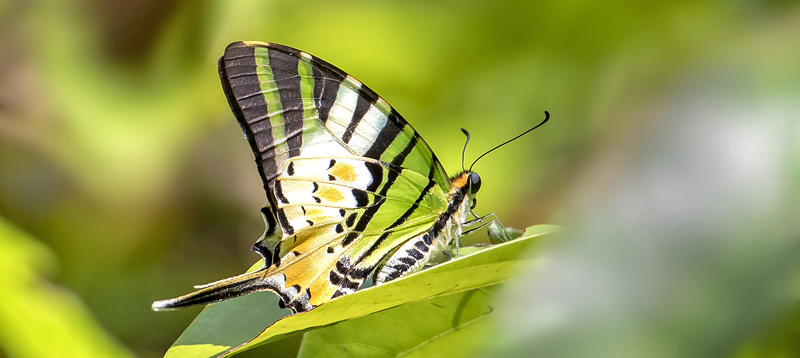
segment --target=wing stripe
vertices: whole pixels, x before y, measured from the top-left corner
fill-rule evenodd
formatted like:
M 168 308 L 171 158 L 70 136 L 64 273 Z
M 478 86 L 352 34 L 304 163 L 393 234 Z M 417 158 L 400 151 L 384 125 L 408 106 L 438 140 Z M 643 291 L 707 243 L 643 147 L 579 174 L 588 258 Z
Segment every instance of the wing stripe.
M 329 113 L 336 99 L 341 79 L 330 78 L 328 73 L 321 71 L 320 66 L 312 66 L 312 72 L 314 79 L 314 92 L 315 104 L 318 110 L 319 118 L 323 124 L 327 121 Z M 311 63 L 314 64 L 316 58 L 312 57 Z
M 364 91 L 364 86 L 362 85 L 358 91 L 357 103 L 350 122 L 347 127 L 342 137 L 342 139 L 345 143 L 349 143 L 356 128 L 363 118 L 367 111 L 372 105 L 368 100 Z
M 380 165 L 370 162 L 365 162 L 365 167 L 369 170 L 371 178 L 371 183 L 366 187 L 367 191 L 374 192 L 376 191 L 378 187 L 381 183 L 383 179 L 383 171 Z
M 415 134 L 401 153 L 393 159 L 391 163 L 397 166 L 402 166 L 403 163 L 408 155 L 409 155 L 416 145 L 419 137 Z
M 434 171 L 435 166 L 431 166 L 428 176 L 429 182 L 425 189 L 420 192 L 420 194 L 411 207 L 408 208 L 404 214 L 400 217 L 391 225 L 386 229 L 389 230 L 400 225 L 408 219 L 419 207 L 419 205 L 428 193 L 435 183 L 433 179 Z M 364 252 L 358 260 L 354 263 L 354 267 L 364 259 L 373 253 L 393 232 L 389 231 L 380 236 L 367 251 Z
M 294 234 L 294 230 L 293 226 L 291 226 L 286 216 L 285 211 L 282 207 L 278 211 L 277 216 L 283 230 L 286 235 L 292 235 Z
M 370 148 L 364 153 L 364 156 L 375 159 L 380 159 L 381 154 L 386 150 L 394 139 L 402 132 L 402 128 L 405 126 L 405 122 L 395 109 L 391 108 L 389 119 L 385 125 L 381 129 L 377 137 Z M 399 156 L 395 158 L 396 160 Z
M 288 139 L 286 143 L 289 149 L 288 156 L 293 157 L 300 154 L 299 149 L 302 144 L 302 136 L 297 134 L 302 133 L 303 125 L 303 107 L 301 91 L 301 79 L 298 72 L 299 58 L 292 56 L 288 56 L 272 49 L 268 49 L 268 55 L 269 65 L 272 69 L 273 79 L 278 89 L 281 105 L 283 109 L 284 137 Z
M 381 109 L 378 103 L 373 103 L 358 123 L 354 130 L 354 134 L 352 140 L 347 144 L 352 148 L 360 155 L 368 150 L 377 138 L 382 128 L 387 125 L 388 118 L 386 114 Z M 390 123 L 389 125 L 395 125 L 397 124 Z M 386 160 L 388 163 L 390 160 Z
M 386 200 L 382 199 L 367 209 L 354 228 L 345 238 L 342 243 L 342 246 L 346 246 L 356 239 L 366 227 L 373 216 L 380 208 L 384 201 Z M 393 159 L 392 164 L 397 166 L 401 165 L 407 155 L 409 154 L 416 144 L 416 137 L 412 137 L 412 139 L 401 153 Z M 386 182 L 378 195 L 381 197 L 385 197 L 387 193 L 399 175 L 399 171 L 389 171 Z M 422 192 L 427 193 L 427 190 Z M 389 127 L 388 125 L 383 128 Z

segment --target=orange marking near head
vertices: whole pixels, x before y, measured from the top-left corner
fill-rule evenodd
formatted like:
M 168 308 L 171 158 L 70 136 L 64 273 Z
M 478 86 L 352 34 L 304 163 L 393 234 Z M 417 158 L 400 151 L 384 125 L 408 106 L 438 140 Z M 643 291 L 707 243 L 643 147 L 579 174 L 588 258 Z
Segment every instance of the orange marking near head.
M 464 173 L 459 176 L 451 180 L 451 184 L 455 187 L 461 189 L 465 187 L 468 183 L 468 173 Z
M 321 185 L 315 194 L 319 198 L 328 202 L 337 203 L 343 201 L 344 197 L 341 191 L 335 188 L 325 185 Z
M 356 173 L 355 169 L 352 165 L 346 164 L 339 162 L 337 162 L 333 167 L 329 169 L 329 172 L 338 180 L 349 182 L 354 182 L 356 178 Z

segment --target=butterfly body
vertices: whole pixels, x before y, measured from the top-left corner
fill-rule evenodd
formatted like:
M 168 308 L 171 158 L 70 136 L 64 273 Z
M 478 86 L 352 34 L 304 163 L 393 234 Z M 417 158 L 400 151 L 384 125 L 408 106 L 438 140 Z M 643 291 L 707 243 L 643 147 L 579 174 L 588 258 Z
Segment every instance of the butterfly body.
M 449 205 L 447 210 L 439 215 L 435 223 L 425 232 L 411 239 L 401 246 L 387 261 L 377 274 L 375 279 L 379 285 L 420 269 L 433 257 L 443 252 L 462 236 L 464 223 L 470 210 L 468 196 L 471 196 L 465 179 L 475 173 L 465 172 L 451 179 L 452 188 L 448 198 Z
M 253 246 L 253 250 L 262 255 L 264 264 L 259 270 L 197 287 L 198 291 L 174 299 L 154 302 L 153 309 L 167 309 L 217 301 L 257 291 L 271 290 L 281 298 L 281 305 L 298 312 L 308 310 L 339 296 L 355 292 L 372 272 L 379 285 L 420 269 L 431 259 L 456 243 L 464 231 L 480 181 L 476 173 L 468 170 L 449 178 L 430 148 L 413 128 L 384 100 L 354 78 L 326 62 L 304 52 L 281 45 L 251 42 L 239 42 L 229 45 L 219 62 L 220 77 L 230 105 L 249 142 L 267 194 L 267 203 L 262 210 L 267 228 L 264 235 Z

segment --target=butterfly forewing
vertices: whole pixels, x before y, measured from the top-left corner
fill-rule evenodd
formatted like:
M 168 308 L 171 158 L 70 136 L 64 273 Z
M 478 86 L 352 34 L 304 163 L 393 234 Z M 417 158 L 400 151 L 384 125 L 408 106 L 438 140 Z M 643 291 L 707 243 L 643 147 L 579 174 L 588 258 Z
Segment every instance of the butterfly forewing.
M 298 50 L 275 44 L 239 42 L 228 46 L 219 64 L 221 78 L 229 103 L 251 146 L 267 193 L 268 205 L 264 212 L 273 235 L 266 235 L 256 246 L 271 266 L 265 272 L 267 288 L 277 292 L 288 306 L 303 310 L 325 302 L 333 297 L 354 291 L 368 274 L 390 253 L 409 239 L 429 229 L 440 214 L 446 210 L 450 181 L 432 151 L 417 133 L 387 102 L 349 75 L 324 61 Z

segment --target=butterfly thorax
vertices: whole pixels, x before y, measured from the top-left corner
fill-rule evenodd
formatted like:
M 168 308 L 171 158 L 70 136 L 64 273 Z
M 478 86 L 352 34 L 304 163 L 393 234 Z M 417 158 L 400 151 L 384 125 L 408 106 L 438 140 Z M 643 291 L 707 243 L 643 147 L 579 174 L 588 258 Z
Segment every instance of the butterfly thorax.
M 449 203 L 448 211 L 441 216 L 446 216 L 449 212 L 453 212 L 446 218 L 449 223 L 447 232 L 442 234 L 448 235 L 450 240 L 446 241 L 448 245 L 452 244 L 451 240 L 461 236 L 462 232 L 462 226 L 475 203 L 475 195 L 480 186 L 480 180 L 476 172 L 465 171 L 450 178 L 452 187 L 448 195 Z

